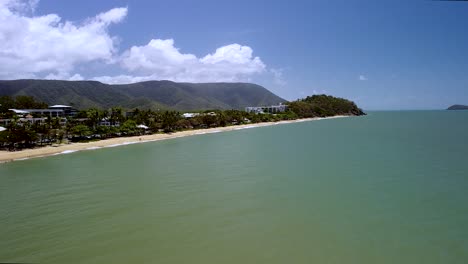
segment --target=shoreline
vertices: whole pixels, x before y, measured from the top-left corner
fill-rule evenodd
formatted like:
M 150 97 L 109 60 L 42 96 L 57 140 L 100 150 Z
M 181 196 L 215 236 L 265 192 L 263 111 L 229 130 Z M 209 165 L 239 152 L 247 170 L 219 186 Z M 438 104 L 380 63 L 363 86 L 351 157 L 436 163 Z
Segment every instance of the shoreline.
M 55 147 L 51 146 L 44 147 L 11 152 L 7 151 L 0 151 L 0 164 L 10 162 L 35 158 L 74 153 L 78 151 L 93 150 L 127 145 L 141 143 L 158 141 L 190 136 L 207 134 L 239 130 L 253 128 L 269 126 L 304 122 L 347 117 L 349 116 L 340 115 L 338 116 L 320 118 L 308 118 L 292 120 L 287 120 L 276 122 L 268 122 L 251 124 L 237 125 L 225 127 L 219 127 L 204 129 L 199 129 L 175 132 L 170 134 L 157 134 L 137 136 L 113 138 L 90 142 L 82 143 L 63 144 Z

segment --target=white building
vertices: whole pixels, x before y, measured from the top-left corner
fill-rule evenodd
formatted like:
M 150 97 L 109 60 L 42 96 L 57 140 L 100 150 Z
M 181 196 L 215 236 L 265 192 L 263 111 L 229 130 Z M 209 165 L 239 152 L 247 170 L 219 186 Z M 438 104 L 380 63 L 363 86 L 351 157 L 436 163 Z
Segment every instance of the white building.
M 284 112 L 287 110 L 288 106 L 281 103 L 279 105 L 265 106 L 250 107 L 246 107 L 245 110 L 246 112 L 259 114 L 262 113 L 269 113 L 271 114 Z
M 78 111 L 70 106 L 62 105 L 55 105 L 51 106 L 47 109 L 10 109 L 8 110 L 13 112 L 17 115 L 24 116 L 29 114 L 34 115 L 44 116 L 55 117 L 62 117 L 75 116 L 78 112 Z
M 181 115 L 185 118 L 192 118 L 201 114 L 198 113 L 185 113 Z

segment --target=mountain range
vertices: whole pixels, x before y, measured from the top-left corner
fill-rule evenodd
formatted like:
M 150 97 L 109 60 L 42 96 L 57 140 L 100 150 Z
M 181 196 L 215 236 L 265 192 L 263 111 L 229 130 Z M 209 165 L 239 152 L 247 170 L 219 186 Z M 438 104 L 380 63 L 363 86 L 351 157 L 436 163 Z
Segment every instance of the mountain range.
M 44 102 L 50 105 L 57 104 L 70 105 L 78 109 L 96 108 L 105 109 L 116 106 L 127 108 L 179 110 L 183 111 L 215 109 L 242 109 L 247 106 L 259 106 L 277 104 L 287 101 L 274 94 L 262 86 L 250 83 L 178 83 L 170 81 L 150 81 L 130 84 L 114 85 L 105 84 L 95 81 L 73 81 L 51 80 L 9 80 L 0 82 L 0 96 L 12 96 L 25 95 L 34 97 L 36 100 Z

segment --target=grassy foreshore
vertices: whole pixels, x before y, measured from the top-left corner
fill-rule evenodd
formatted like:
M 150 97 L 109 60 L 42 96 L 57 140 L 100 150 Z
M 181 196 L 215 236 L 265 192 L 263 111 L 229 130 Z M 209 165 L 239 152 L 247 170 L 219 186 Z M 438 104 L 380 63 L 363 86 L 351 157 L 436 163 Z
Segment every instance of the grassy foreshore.
M 321 118 L 308 118 L 275 122 L 268 122 L 233 126 L 204 129 L 199 129 L 177 132 L 169 134 L 156 134 L 140 136 L 114 138 L 103 140 L 81 143 L 62 144 L 54 147 L 52 146 L 33 149 L 27 149 L 13 152 L 7 151 L 0 151 L 0 163 L 2 163 L 25 159 L 49 156 L 60 154 L 64 154 L 78 151 L 98 149 L 108 147 L 113 147 L 130 144 L 147 142 L 163 140 L 189 136 L 213 133 L 237 130 L 243 129 L 276 125 L 318 120 L 327 119 L 339 118 L 347 116 L 336 116 Z

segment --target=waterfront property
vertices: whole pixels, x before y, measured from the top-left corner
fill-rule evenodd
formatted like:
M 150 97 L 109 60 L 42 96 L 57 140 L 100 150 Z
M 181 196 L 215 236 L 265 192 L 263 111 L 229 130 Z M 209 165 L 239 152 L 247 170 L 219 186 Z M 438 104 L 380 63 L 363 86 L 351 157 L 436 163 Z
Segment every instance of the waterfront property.
M 17 121 L 19 125 L 20 124 L 28 123 L 33 124 L 38 124 L 36 123 L 42 124 L 46 123 L 48 119 L 47 117 L 32 117 L 31 115 L 27 115 L 27 116 L 16 119 L 18 120 L 12 119 L 8 119 L 10 118 L 4 119 L 0 119 L 0 125 L 5 126 L 5 127 L 12 123 Z M 59 117 L 59 124 L 62 126 L 66 125 L 67 121 L 67 119 L 63 117 Z
M 8 109 L 12 114 L 18 118 L 16 121 L 20 123 L 32 123 L 30 124 L 39 123 L 45 123 L 48 118 L 58 118 L 60 125 L 65 125 L 67 121 L 66 117 L 75 117 L 79 111 L 70 106 L 62 105 L 53 105 L 48 108 L 40 109 Z M 11 118 L 0 119 L 0 125 L 7 126 L 11 123 L 15 121 L 15 119 Z
M 104 118 L 102 118 L 99 122 L 99 126 L 114 127 L 120 127 L 120 123 L 119 121 L 111 120 L 110 118 L 106 117 Z
M 147 110 L 141 111 L 136 109 L 132 112 L 133 118 L 124 117 L 122 108 L 116 106 L 110 110 L 89 109 L 80 112 L 73 118 L 60 116 L 71 112 L 71 106 L 56 105 L 47 109 L 45 104 L 11 104 L 5 109 L 0 118 L 10 118 L 0 120 L 0 124 L 8 129 L 0 138 L 1 148 L 11 150 L 42 146 L 45 138 L 47 143 L 61 143 L 66 138 L 76 141 L 138 135 L 162 132 L 169 133 L 182 130 L 211 128 L 250 123 L 275 122 L 283 120 L 292 120 L 307 117 L 319 117 L 341 115 L 363 115 L 362 111 L 353 103 L 340 98 L 315 96 L 301 101 L 302 105 L 314 104 L 316 106 L 324 105 L 325 110 L 337 104 L 348 106 L 343 108 L 336 107 L 328 110 L 326 114 L 313 112 L 311 107 L 295 112 L 296 108 L 292 104 L 289 112 L 283 113 L 288 108 L 284 105 L 260 107 L 261 112 L 272 113 L 263 115 L 236 110 L 231 110 L 194 113 L 182 113 L 174 111 L 163 111 L 165 112 Z M 28 111 L 25 106 L 41 109 L 40 111 Z M 14 108 L 14 112 L 5 112 Z M 55 115 L 49 113 L 61 113 Z
M 46 109 L 9 109 L 9 111 L 11 111 L 17 115 L 20 116 L 25 117 L 29 115 L 37 117 L 45 117 L 43 116 L 52 117 L 72 117 L 77 115 L 78 111 L 70 106 L 62 105 L 53 105 Z
M 191 118 L 199 116 L 214 116 L 218 115 L 214 112 L 209 112 L 207 113 L 183 113 L 182 116 L 184 118 Z
M 198 113 L 185 113 L 181 115 L 185 118 L 191 118 L 201 115 Z
M 281 103 L 278 105 L 265 106 L 247 107 L 246 106 L 245 111 L 249 113 L 254 113 L 259 114 L 268 113 L 272 114 L 285 112 L 287 110 L 288 106 Z

